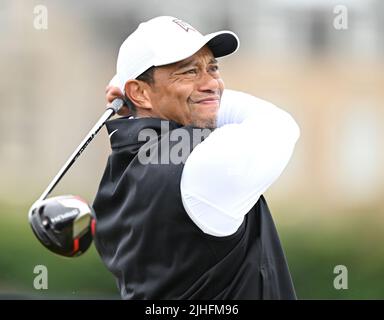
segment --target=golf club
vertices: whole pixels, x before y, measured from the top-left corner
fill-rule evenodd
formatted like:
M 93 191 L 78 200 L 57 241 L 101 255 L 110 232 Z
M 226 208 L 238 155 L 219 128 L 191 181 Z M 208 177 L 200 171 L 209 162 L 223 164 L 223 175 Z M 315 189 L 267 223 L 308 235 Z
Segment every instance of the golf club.
M 64 256 L 71 257 L 80 255 L 86 251 L 92 242 L 95 229 L 95 221 L 92 208 L 84 200 L 77 196 L 70 195 L 54 197 L 47 199 L 47 197 L 96 135 L 108 119 L 118 112 L 124 104 L 124 100 L 117 98 L 106 109 L 104 113 L 99 119 L 69 158 L 38 199 L 31 207 L 29 211 L 29 222 L 35 235 L 42 244 L 51 251 L 57 254 Z

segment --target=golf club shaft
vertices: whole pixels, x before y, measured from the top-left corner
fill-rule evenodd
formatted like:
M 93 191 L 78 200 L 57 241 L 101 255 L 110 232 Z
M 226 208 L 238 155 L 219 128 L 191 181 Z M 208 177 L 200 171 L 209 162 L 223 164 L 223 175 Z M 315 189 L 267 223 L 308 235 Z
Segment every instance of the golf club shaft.
M 124 103 L 122 99 L 115 99 L 111 104 L 93 127 L 86 136 L 81 143 L 72 154 L 45 190 L 40 197 L 38 201 L 44 200 L 52 191 L 64 175 L 77 159 L 99 131 L 106 121 L 114 115 L 122 107 Z

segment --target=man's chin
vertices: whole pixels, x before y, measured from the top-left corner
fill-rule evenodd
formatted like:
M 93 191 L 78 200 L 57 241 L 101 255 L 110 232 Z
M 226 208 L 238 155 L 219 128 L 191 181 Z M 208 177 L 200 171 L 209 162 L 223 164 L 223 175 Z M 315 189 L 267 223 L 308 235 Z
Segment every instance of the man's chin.
M 202 128 L 214 129 L 217 125 L 216 116 L 212 117 L 206 118 L 193 119 L 191 124 L 195 127 Z
M 212 129 L 216 128 L 217 123 L 217 119 L 218 107 L 211 107 L 207 108 L 206 106 L 206 108 L 198 110 L 199 109 L 195 110 L 194 114 L 192 114 L 192 121 L 191 121 L 193 126 L 201 128 L 207 128 Z

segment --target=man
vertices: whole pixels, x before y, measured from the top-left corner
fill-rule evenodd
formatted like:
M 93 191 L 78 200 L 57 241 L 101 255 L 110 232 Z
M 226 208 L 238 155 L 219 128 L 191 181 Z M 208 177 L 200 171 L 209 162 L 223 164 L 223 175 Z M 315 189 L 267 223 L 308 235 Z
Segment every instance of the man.
M 123 117 L 108 122 L 107 127 L 111 141 L 112 151 L 94 203 L 97 222 L 95 244 L 107 268 L 116 276 L 122 299 L 296 299 L 288 268 L 272 218 L 262 193 L 276 180 L 288 163 L 299 135 L 299 127 L 289 114 L 267 102 L 244 93 L 224 89 L 216 58 L 236 52 L 239 44 L 237 36 L 227 30 L 204 36 L 187 23 L 172 17 L 158 17 L 141 24 L 125 41 L 120 48 L 117 64 L 117 73 L 107 90 L 107 100 L 112 101 L 115 97 L 125 95 L 128 107 L 122 113 Z M 200 141 L 195 141 L 195 129 L 206 132 L 209 127 L 209 134 L 202 135 Z

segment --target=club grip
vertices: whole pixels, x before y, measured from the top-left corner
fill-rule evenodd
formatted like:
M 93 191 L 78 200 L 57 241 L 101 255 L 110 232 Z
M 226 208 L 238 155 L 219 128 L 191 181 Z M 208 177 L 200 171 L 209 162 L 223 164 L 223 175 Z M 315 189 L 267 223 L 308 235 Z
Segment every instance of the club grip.
M 109 105 L 107 109 L 109 109 L 113 110 L 114 114 L 116 113 L 123 107 L 124 103 L 123 99 L 119 98 L 115 98 L 117 99 L 114 99 L 110 105 Z

